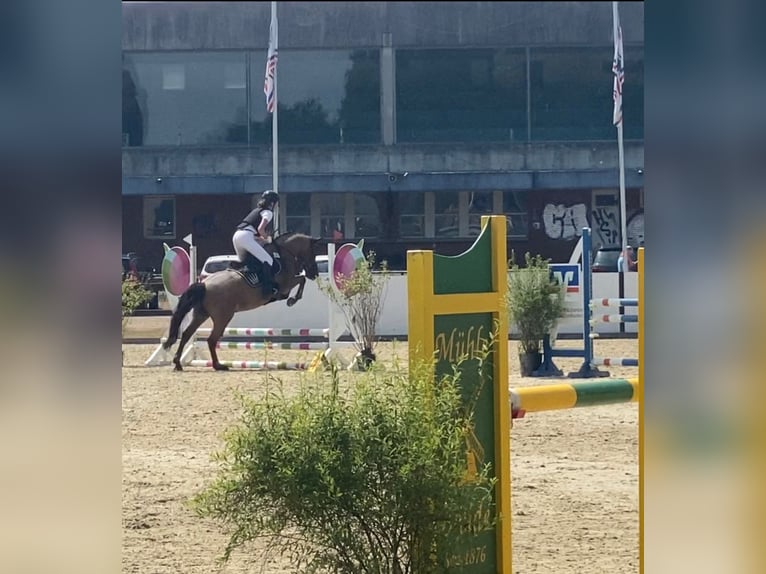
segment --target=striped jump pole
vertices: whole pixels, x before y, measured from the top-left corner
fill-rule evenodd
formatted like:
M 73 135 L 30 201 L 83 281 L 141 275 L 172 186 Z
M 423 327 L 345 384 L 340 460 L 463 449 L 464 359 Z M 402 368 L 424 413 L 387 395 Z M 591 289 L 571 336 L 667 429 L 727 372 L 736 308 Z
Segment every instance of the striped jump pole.
M 307 342 L 285 343 L 277 343 L 269 341 L 259 342 L 219 342 L 215 345 L 217 349 L 235 349 L 258 350 L 324 350 L 328 348 L 330 344 L 321 342 L 313 343 Z M 207 341 L 198 341 L 194 344 L 201 347 L 207 347 Z
M 235 336 L 271 337 L 294 336 L 302 336 L 325 337 L 329 336 L 329 329 L 290 329 L 268 328 L 228 328 L 224 330 L 223 335 L 228 337 Z M 197 335 L 202 336 L 210 336 L 212 328 L 202 328 L 197 330 Z
M 638 359 L 634 358 L 616 357 L 617 358 L 594 357 L 591 364 L 594 366 L 613 366 L 634 367 L 638 367 L 639 363 Z
M 311 364 L 302 362 L 297 363 L 268 361 L 220 361 L 221 365 L 236 369 L 267 370 L 307 370 Z M 188 364 L 193 367 L 206 367 L 211 368 L 213 365 L 212 361 L 200 360 L 193 360 Z
M 612 379 L 593 382 L 586 382 L 518 388 L 510 391 L 510 398 L 512 418 L 522 418 L 528 412 L 537 412 L 631 402 L 638 402 L 639 398 L 638 387 L 638 378 L 633 379 Z
M 600 299 L 592 299 L 590 303 L 591 307 L 638 307 L 638 298 L 602 298 Z
M 602 315 L 597 315 L 589 320 L 589 324 L 592 325 L 599 323 L 638 323 L 638 315 L 620 314 L 604 314 Z

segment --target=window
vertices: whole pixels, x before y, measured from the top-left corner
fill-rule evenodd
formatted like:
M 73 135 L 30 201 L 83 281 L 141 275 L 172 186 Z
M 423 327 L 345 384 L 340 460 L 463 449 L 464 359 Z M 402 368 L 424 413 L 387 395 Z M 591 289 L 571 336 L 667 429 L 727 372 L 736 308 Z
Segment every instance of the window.
M 459 234 L 459 220 L 460 192 L 447 191 L 434 193 L 434 202 L 435 210 L 434 223 L 435 235 L 438 237 L 457 237 Z
M 396 104 L 397 138 L 400 142 L 473 141 L 525 141 L 527 137 L 527 106 L 526 55 L 524 49 L 440 49 L 396 50 Z
M 644 139 L 644 47 L 624 46 L 624 61 L 626 78 L 623 87 L 623 127 L 625 139 Z
M 380 61 L 379 50 L 291 50 L 280 51 L 278 69 L 278 102 L 279 142 L 286 144 L 304 144 L 377 143 L 381 142 L 380 123 Z M 272 141 L 271 114 L 266 114 L 263 81 L 266 60 L 264 51 L 262 56 L 254 54 L 251 59 L 251 77 L 262 79 L 251 83 L 251 138 L 253 143 L 267 144 Z
M 129 146 L 154 145 L 171 146 L 184 145 L 237 144 L 247 143 L 247 95 L 244 89 L 246 70 L 246 54 L 229 52 L 162 52 L 158 53 L 126 53 L 123 57 L 123 132 Z
M 377 197 L 381 194 L 374 195 L 359 193 L 353 193 L 354 203 L 355 229 L 355 237 L 360 238 L 374 238 L 380 236 L 380 224 L 379 205 L 377 200 L 383 198 Z
M 226 63 L 224 69 L 224 88 L 229 89 L 246 89 L 246 67 L 237 62 L 238 63 Z
M 345 239 L 345 194 L 339 193 L 317 193 L 316 196 L 319 207 L 320 221 L 321 237 L 336 241 Z
M 612 70 L 613 46 L 595 48 L 540 48 L 530 50 L 530 63 L 532 140 L 592 140 L 615 139 L 615 129 L 612 123 L 613 105 L 613 75 Z M 626 77 L 623 104 L 626 137 L 643 138 L 643 49 L 625 46 Z
M 519 239 L 527 239 L 529 234 L 527 201 L 528 195 L 528 191 L 502 191 L 503 211 L 506 217 L 507 232 L 508 238 Z
M 144 237 L 150 239 L 172 239 L 176 237 L 175 226 L 175 197 L 145 196 L 143 200 L 143 215 Z
M 399 212 L 399 228 L 401 237 L 425 237 L 425 193 L 421 192 L 398 192 Z
M 185 89 L 185 70 L 183 64 L 166 64 L 162 66 L 162 88 L 165 90 L 181 90 Z
M 481 216 L 492 214 L 493 210 L 493 192 L 470 192 L 468 208 L 469 217 L 468 221 L 469 225 L 468 236 L 478 236 L 481 230 Z
M 284 206 L 285 214 L 286 231 L 306 234 L 311 236 L 311 194 L 307 193 L 281 193 L 281 202 Z

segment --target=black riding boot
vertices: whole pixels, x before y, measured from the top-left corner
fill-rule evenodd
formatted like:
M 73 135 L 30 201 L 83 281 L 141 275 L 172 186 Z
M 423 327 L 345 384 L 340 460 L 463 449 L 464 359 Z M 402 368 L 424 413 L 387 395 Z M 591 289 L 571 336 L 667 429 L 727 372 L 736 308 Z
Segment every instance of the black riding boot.
M 242 265 L 244 270 L 248 272 L 259 272 L 262 264 L 257 258 L 250 254 L 247 254 L 244 261 Z
M 265 296 L 270 297 L 275 296 L 278 292 L 278 286 L 277 284 L 273 265 L 261 262 L 262 268 L 263 291 Z

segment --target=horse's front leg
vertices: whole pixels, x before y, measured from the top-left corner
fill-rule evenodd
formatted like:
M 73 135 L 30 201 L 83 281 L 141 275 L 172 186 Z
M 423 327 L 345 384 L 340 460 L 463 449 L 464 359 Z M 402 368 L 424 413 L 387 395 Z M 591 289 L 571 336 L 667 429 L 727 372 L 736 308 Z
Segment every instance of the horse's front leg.
M 297 277 L 298 290 L 294 296 L 290 296 L 287 301 L 287 306 L 291 307 L 301 299 L 302 297 L 306 281 L 306 277 L 302 275 L 298 279 Z

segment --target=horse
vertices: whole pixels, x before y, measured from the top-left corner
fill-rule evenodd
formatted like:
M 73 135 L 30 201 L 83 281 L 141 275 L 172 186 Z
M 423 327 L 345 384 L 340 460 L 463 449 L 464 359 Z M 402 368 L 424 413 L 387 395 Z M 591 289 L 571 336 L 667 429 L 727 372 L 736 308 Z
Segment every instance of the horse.
M 302 298 L 306 279 L 315 280 L 319 274 L 315 258 L 315 250 L 320 239 L 297 233 L 290 233 L 277 236 L 272 243 L 264 247 L 273 256 L 275 251 L 282 266 L 275 276 L 277 293 L 270 296 L 264 293 L 260 285 L 253 287 L 234 269 L 225 269 L 212 274 L 203 281 L 192 284 L 181 296 L 171 319 L 168 337 L 162 348 L 167 351 L 177 340 L 182 320 L 193 309 L 192 321 L 183 333 L 173 360 L 175 371 L 182 371 L 181 358 L 185 346 L 202 323 L 210 317 L 213 321 L 213 327 L 207 340 L 214 369 L 223 371 L 229 368 L 219 362 L 216 351 L 216 345 L 236 312 L 252 310 L 274 301 L 287 299 L 287 306 L 291 307 Z M 289 294 L 297 285 L 298 289 L 294 297 Z

